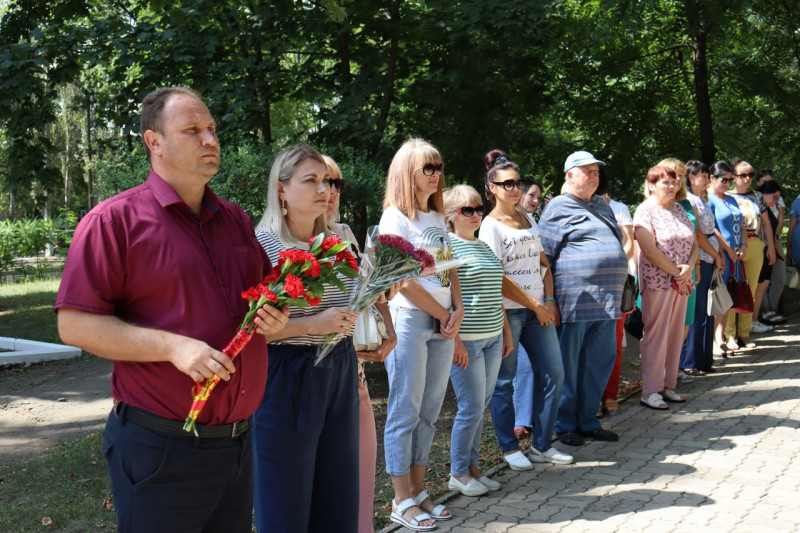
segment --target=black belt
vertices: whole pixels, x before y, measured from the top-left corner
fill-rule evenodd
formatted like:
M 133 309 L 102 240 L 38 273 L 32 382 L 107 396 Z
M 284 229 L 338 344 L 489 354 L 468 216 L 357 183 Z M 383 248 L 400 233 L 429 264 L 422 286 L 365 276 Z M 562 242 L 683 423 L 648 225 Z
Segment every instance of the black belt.
M 124 417 L 129 421 L 144 428 L 164 433 L 187 437 L 195 437 L 191 432 L 183 431 L 184 422 L 164 418 L 153 414 L 141 409 L 130 406 L 121 402 L 115 402 L 115 411 L 119 414 L 124 410 Z M 229 424 L 219 425 L 210 425 L 196 424 L 197 435 L 201 438 L 234 438 L 244 434 L 250 429 L 251 423 L 249 418 Z
M 712 233 L 708 234 L 705 234 L 704 233 L 705 237 L 710 238 L 716 235 L 714 234 L 716 233 Z

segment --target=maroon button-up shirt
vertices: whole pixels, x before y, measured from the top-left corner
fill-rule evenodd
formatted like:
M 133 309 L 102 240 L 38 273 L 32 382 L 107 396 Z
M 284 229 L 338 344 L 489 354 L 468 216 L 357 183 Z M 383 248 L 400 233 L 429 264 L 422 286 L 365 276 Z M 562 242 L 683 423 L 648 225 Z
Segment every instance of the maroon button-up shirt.
M 251 221 L 239 207 L 217 197 L 207 186 L 199 217 L 162 178 L 152 171 L 146 182 L 101 203 L 82 219 L 77 228 L 69 251 L 55 308 L 67 307 L 94 313 L 114 315 L 131 324 L 172 332 L 201 340 L 220 351 L 235 334 L 248 308 L 240 293 L 260 282 L 271 269 L 269 260 L 255 237 Z M 167 362 L 141 363 L 115 361 L 111 381 L 112 396 L 126 403 L 170 419 L 185 420 L 191 403 L 192 379 Z M 267 373 L 267 349 L 264 337 L 256 334 L 235 361 L 236 371 L 228 382 L 220 382 L 197 421 L 204 424 L 223 424 L 246 418 L 254 412 L 262 399 Z

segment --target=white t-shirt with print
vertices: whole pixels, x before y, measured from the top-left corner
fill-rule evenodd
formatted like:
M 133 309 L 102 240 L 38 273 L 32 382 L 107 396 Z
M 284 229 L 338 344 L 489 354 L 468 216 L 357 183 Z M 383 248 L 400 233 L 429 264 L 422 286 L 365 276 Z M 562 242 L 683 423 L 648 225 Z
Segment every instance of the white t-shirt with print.
M 526 215 L 532 227 L 525 229 L 517 229 L 506 225 L 489 216 L 484 219 L 480 227 L 479 238 L 487 244 L 503 264 L 505 275 L 516 283 L 527 293 L 541 303 L 544 299 L 544 287 L 541 270 L 540 255 L 543 250 L 537 224 L 531 216 Z M 509 309 L 519 309 L 525 306 L 504 297 L 504 308 Z
M 424 212 L 417 210 L 417 220 L 412 220 L 407 217 L 395 207 L 388 207 L 384 211 L 379 224 L 379 233 L 396 235 L 407 239 L 413 246 L 426 250 L 438 262 L 452 259 L 451 247 L 444 216 L 436 211 Z M 435 275 L 415 279 L 441 306 L 448 310 L 452 309 L 452 301 L 448 270 Z M 392 300 L 392 304 L 406 308 L 419 308 L 406 299 L 402 294 L 398 293 Z

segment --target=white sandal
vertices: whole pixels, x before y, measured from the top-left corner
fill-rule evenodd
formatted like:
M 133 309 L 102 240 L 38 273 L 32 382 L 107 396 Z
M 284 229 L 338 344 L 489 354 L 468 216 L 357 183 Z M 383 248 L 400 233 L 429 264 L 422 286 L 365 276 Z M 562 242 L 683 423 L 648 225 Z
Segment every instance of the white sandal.
M 417 515 L 410 520 L 406 520 L 403 515 L 408 509 L 417 505 L 416 501 L 412 498 L 408 498 L 399 504 L 396 504 L 394 499 L 392 499 L 392 511 L 390 516 L 390 520 L 414 531 L 431 531 L 439 526 L 436 524 L 425 526 L 420 523 L 434 518 L 427 513 L 423 512 Z
M 682 403 L 686 402 L 686 398 L 678 393 L 672 389 L 667 389 L 661 394 L 666 401 L 674 403 Z
M 656 410 L 665 410 L 669 409 L 669 405 L 665 402 L 662 396 L 658 393 L 652 393 L 647 397 L 641 397 L 640 401 L 640 405 Z
M 446 509 L 445 505 L 441 504 L 435 506 L 433 510 L 427 512 L 432 519 L 440 521 L 449 520 L 453 518 L 452 514 L 445 515 L 443 514 Z M 430 498 L 427 491 L 423 490 L 414 499 L 417 506 L 419 506 L 421 510 L 425 510 L 420 506 L 425 500 Z

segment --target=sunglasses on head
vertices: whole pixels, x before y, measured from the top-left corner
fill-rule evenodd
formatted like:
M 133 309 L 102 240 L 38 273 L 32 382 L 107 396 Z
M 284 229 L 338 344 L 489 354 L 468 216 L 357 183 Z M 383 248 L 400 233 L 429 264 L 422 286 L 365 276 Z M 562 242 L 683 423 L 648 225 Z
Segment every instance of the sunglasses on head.
M 428 163 L 421 167 L 423 174 L 427 176 L 431 176 L 435 174 L 443 174 L 444 165 L 442 163 L 435 165 L 431 163 Z
M 520 190 L 524 189 L 526 183 L 521 180 L 515 180 L 508 180 L 501 182 L 490 182 L 493 184 L 498 186 L 502 186 L 503 189 L 507 191 L 511 191 L 515 189 Z
M 754 173 L 751 172 L 749 173 L 738 174 L 737 177 L 744 179 L 751 179 L 754 177 Z
M 337 179 L 329 178 L 327 181 L 331 189 L 335 189 L 339 194 L 343 191 L 345 183 L 343 179 Z
M 715 177 L 715 179 L 716 179 L 724 184 L 729 184 L 733 182 L 734 180 L 734 178 L 721 178 Z
M 459 213 L 465 217 L 471 217 L 476 214 L 479 216 L 483 216 L 484 212 L 484 207 L 482 206 L 473 207 L 469 206 L 464 207 L 460 208 Z

